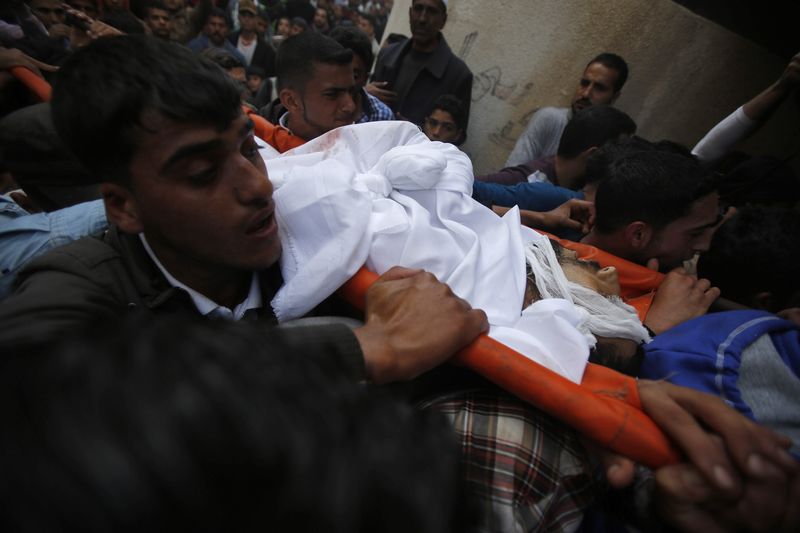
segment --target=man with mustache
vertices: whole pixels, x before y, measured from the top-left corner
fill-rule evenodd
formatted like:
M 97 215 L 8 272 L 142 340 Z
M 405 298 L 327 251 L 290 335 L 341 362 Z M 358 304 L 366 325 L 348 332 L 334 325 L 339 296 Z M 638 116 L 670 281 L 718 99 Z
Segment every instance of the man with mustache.
M 628 76 L 628 66 L 620 56 L 612 53 L 602 53 L 588 63 L 580 79 L 570 108 L 546 107 L 538 110 L 532 117 L 525 130 L 519 138 L 504 166 L 509 167 L 524 164 L 556 153 L 561 135 L 570 118 L 579 111 L 596 104 L 613 104 L 619 96 Z
M 433 104 L 438 97 L 445 94 L 455 95 L 466 107 L 464 129 L 468 124 L 473 75 L 467 65 L 452 52 L 441 32 L 447 22 L 447 2 L 443 0 L 414 0 L 409 10 L 411 38 L 405 41 L 385 48 L 378 57 L 372 83 L 366 89 L 392 108 L 400 119 L 406 119 L 420 126 L 433 109 Z

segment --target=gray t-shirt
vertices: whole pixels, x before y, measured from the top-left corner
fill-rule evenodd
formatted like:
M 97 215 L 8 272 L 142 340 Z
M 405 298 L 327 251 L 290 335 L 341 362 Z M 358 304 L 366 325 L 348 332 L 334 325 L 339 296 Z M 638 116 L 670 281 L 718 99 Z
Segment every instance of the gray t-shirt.
M 556 154 L 562 133 L 570 117 L 570 108 L 545 107 L 538 110 L 532 117 L 527 127 L 517 141 L 505 164 L 506 167 L 515 166 L 528 163 L 532 161 Z

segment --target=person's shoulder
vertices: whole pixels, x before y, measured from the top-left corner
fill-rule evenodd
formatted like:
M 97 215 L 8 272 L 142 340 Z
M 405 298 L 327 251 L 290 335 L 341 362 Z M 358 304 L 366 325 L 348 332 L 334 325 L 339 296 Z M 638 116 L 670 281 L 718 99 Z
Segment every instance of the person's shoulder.
M 70 271 L 77 273 L 87 273 L 110 261 L 120 259 L 121 255 L 118 249 L 111 244 L 105 234 L 84 237 L 49 251 L 34 259 L 22 270 L 21 275 L 27 275 L 33 272 L 39 272 L 51 270 Z
M 563 119 L 568 118 L 569 108 L 548 106 L 547 107 L 543 107 L 536 111 L 534 115 L 542 119 L 546 118 L 551 119 Z

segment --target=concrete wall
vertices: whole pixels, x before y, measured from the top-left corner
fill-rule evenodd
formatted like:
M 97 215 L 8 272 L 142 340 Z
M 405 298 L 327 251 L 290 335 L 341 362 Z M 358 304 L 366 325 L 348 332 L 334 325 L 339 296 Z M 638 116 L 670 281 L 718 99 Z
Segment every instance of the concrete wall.
M 616 105 L 632 116 L 639 126 L 639 134 L 653 140 L 666 138 L 692 146 L 710 127 L 780 76 L 787 61 L 668 0 L 449 0 L 449 18 L 444 33 L 452 49 L 466 62 L 475 75 L 470 123 L 465 150 L 471 154 L 477 174 L 500 168 L 532 113 L 541 106 L 568 106 L 585 63 L 600 51 L 611 51 L 622 55 L 630 65 L 631 75 Z M 743 146 L 751 153 L 785 155 L 798 145 L 798 108 L 788 101 L 767 126 Z M 408 0 L 397 0 L 386 31 L 408 34 Z

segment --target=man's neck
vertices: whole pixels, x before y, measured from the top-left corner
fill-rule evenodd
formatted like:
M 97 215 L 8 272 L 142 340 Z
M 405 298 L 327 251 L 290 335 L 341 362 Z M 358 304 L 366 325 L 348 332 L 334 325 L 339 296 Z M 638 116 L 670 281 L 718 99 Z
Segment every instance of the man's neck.
M 300 118 L 290 112 L 289 111 L 286 121 L 286 127 L 295 135 L 307 141 L 314 139 L 318 136 L 311 126 Z
M 257 38 L 257 34 L 255 30 L 248 30 L 242 29 L 240 34 L 240 38 L 247 44 L 248 44 Z
M 442 35 L 437 35 L 437 37 L 426 43 L 421 43 L 417 40 L 412 38 L 412 48 L 415 52 L 424 53 L 432 53 L 438 46 Z
M 224 267 L 199 264 L 188 265 L 180 259 L 181 254 L 175 252 L 168 248 L 162 247 L 159 243 L 147 240 L 147 243 L 162 266 L 173 278 L 208 298 L 217 304 L 232 309 L 244 301 L 248 294 L 252 279 L 253 273 Z

